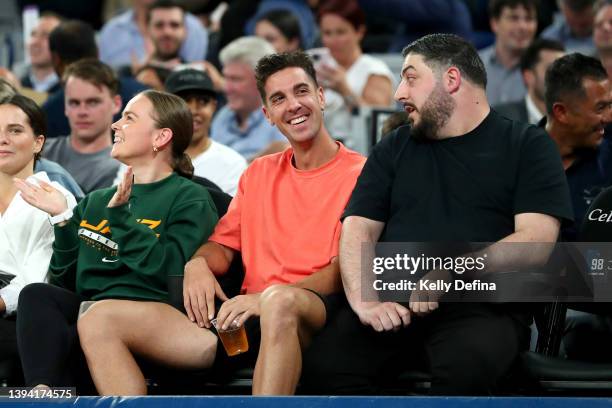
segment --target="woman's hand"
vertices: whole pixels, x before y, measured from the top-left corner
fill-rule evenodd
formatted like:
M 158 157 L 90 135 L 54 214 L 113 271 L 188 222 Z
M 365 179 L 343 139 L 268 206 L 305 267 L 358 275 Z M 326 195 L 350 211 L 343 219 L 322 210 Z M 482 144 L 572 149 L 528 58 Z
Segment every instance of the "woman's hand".
M 43 211 L 52 216 L 54 216 L 64 213 L 68 208 L 68 204 L 65 196 L 51 185 L 43 181 L 39 180 L 39 186 L 25 180 L 15 178 L 14 181 L 15 185 L 19 190 L 23 199 L 29 204 Z
M 342 95 L 346 92 L 350 92 L 350 88 L 348 86 L 346 78 L 346 70 L 340 66 L 332 66 L 324 63 L 317 65 L 317 78 L 323 87 L 334 90 Z
M 129 200 L 133 183 L 133 171 L 131 166 L 128 166 L 126 171 L 121 182 L 117 187 L 117 189 L 115 193 L 109 202 L 107 206 L 109 208 L 117 207 L 126 204 Z

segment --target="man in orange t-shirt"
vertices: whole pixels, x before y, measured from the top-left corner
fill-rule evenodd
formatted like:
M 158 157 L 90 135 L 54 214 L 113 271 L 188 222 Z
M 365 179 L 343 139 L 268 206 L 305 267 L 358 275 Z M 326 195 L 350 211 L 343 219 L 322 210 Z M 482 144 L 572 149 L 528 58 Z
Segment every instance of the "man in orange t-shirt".
M 324 97 L 322 88 L 318 86 L 314 69 L 308 56 L 302 52 L 267 56 L 260 60 L 256 69 L 258 88 L 264 102 L 263 109 L 266 118 L 286 136 L 292 146 L 283 152 L 265 156 L 255 160 L 241 176 L 237 194 L 207 243 L 199 249 L 185 268 L 184 292 L 185 307 L 191 320 L 203 327 L 210 327 L 210 320 L 215 316 L 215 296 L 224 301 L 217 314 L 217 326 L 227 327 L 232 322 L 246 326 L 250 344 L 248 353 L 252 356 L 228 357 L 218 344 L 214 364 L 227 367 L 240 360 L 251 361 L 257 358 L 253 383 L 253 394 L 294 394 L 301 371 L 301 352 L 314 334 L 324 326 L 326 318 L 326 296 L 342 289 L 337 259 L 341 227 L 340 218 L 366 159 L 332 139 L 323 124 Z M 228 300 L 214 277 L 223 275 L 238 252 L 242 255 L 245 272 L 241 295 Z M 259 333 L 261 329 L 261 346 L 257 348 Z

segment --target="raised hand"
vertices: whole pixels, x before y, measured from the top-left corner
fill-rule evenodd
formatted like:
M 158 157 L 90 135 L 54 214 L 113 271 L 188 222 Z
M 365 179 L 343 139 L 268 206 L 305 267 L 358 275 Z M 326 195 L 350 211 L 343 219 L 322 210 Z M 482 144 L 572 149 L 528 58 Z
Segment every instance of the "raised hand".
M 109 208 L 117 207 L 122 205 L 128 202 L 130 197 L 133 183 L 133 171 L 131 166 L 128 166 L 126 171 L 121 182 L 117 187 L 117 189 L 115 193 L 109 202 L 107 206 Z
M 19 190 L 23 199 L 29 204 L 43 211 L 52 216 L 58 215 L 64 212 L 68 209 L 68 204 L 65 196 L 58 190 L 51 185 L 41 180 L 38 180 L 39 185 L 15 177 L 14 181 L 15 185 Z

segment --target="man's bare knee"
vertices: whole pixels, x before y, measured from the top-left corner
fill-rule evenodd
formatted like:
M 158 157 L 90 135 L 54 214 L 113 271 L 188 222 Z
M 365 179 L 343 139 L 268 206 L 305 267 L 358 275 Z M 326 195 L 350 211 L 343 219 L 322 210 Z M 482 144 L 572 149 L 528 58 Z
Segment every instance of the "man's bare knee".
M 262 294 L 260 302 L 260 308 L 262 328 L 266 327 L 275 330 L 282 330 L 296 327 L 301 318 L 300 314 L 302 309 L 301 304 L 305 302 L 304 294 L 301 293 L 302 289 L 281 285 L 275 285 L 265 290 Z

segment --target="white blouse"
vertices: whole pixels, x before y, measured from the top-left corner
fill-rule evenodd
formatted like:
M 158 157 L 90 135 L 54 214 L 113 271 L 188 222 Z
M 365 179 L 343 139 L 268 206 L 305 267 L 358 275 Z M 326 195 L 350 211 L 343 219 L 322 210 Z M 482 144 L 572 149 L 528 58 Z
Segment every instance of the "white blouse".
M 49 221 L 46 213 L 32 206 L 23 200 L 21 193 L 17 192 L 4 213 L 0 214 L 0 272 L 15 276 L 8 285 L 0 290 L 0 297 L 4 300 L 6 307 L 6 314 L 16 313 L 19 294 L 22 288 L 30 283 L 46 281 L 49 264 L 52 253 L 52 246 L 54 239 L 54 231 Z M 42 180 L 52 185 L 63 193 L 67 200 L 68 205 L 72 208 L 76 205 L 75 197 L 59 184 L 55 182 L 51 182 L 45 172 L 39 172 L 27 179 L 28 182 L 37 183 L 37 180 Z

